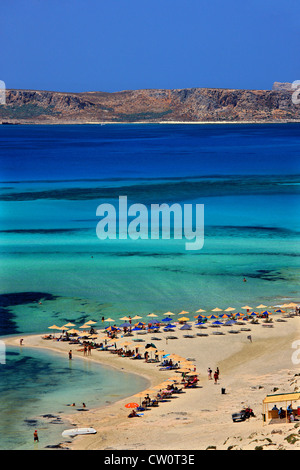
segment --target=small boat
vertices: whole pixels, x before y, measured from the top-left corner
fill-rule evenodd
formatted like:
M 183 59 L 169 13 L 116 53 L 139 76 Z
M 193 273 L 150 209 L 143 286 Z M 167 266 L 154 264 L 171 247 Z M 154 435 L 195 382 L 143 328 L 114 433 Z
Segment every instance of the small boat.
M 93 428 L 72 428 L 74 429 L 69 429 L 62 432 L 62 436 L 69 437 L 74 437 L 78 435 L 94 434 L 98 432 Z

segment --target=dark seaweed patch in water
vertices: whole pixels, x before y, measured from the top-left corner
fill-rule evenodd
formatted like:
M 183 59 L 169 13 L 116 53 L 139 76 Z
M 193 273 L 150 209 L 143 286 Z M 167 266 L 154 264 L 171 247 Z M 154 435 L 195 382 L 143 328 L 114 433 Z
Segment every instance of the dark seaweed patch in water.
M 57 298 L 50 294 L 45 293 L 33 292 L 25 292 L 21 293 L 1 294 L 0 297 L 0 335 L 7 335 L 14 334 L 18 333 L 17 325 L 14 319 L 14 315 L 9 308 L 17 305 L 21 305 L 30 303 L 34 302 L 38 302 L 42 300 L 54 300 Z
M 79 228 L 70 228 L 66 229 L 60 228 L 56 228 L 58 229 L 16 229 L 4 230 L 0 230 L 0 233 L 5 233 L 26 234 L 50 234 L 67 233 L 71 233 L 80 231 L 84 231 L 87 229 Z
M 213 178 L 200 179 L 199 181 L 188 178 L 185 180 L 179 179 L 172 181 L 158 181 L 155 179 L 147 184 L 120 185 L 116 187 L 109 187 L 82 188 L 78 187 L 74 188 L 52 188 L 48 190 L 38 191 L 23 191 L 0 194 L 0 200 L 7 201 L 28 201 L 40 199 L 67 200 L 118 199 L 120 194 L 127 194 L 128 200 L 136 201 L 136 199 L 146 204 L 150 204 L 162 201 L 168 202 L 189 200 L 203 197 L 214 196 L 246 195 L 253 194 L 259 195 L 266 194 L 299 194 L 299 187 L 296 185 L 282 185 L 280 177 L 275 178 L 264 176 L 248 177 L 234 176 L 236 177 L 224 178 L 220 181 Z
M 42 300 L 55 300 L 57 297 L 47 293 L 33 292 L 25 292 L 21 293 L 1 294 L 0 297 L 0 307 L 8 307 L 12 306 L 25 304 L 29 303 L 38 302 Z
M 288 280 L 280 273 L 275 271 L 267 270 L 257 270 L 257 273 L 259 274 L 249 274 L 248 277 L 251 278 L 257 278 L 269 281 Z

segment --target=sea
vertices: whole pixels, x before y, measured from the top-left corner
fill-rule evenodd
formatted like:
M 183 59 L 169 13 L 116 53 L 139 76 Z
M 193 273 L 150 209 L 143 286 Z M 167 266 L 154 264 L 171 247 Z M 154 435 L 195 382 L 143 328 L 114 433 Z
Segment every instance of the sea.
M 48 332 L 49 325 L 71 322 L 79 326 L 89 320 L 97 321 L 99 327 L 109 326 L 100 320 L 110 318 L 119 325 L 123 316 L 141 316 L 146 322 L 149 312 L 162 319 L 166 312 L 188 312 L 192 320 L 198 308 L 209 314 L 213 308 L 235 308 L 237 313 L 245 304 L 253 308 L 262 303 L 270 307 L 299 300 L 300 178 L 300 123 L 276 124 L 148 124 L 62 125 L 1 125 L 0 133 L 0 336 Z M 79 399 L 97 407 L 113 400 L 114 380 L 120 380 L 123 397 L 142 387 L 139 377 L 127 379 L 123 372 L 117 378 L 99 365 L 92 365 L 95 390 L 86 387 L 86 364 L 78 364 L 78 370 L 71 369 L 64 357 L 60 359 L 52 354 L 12 348 L 8 350 L 6 364 L 1 364 L 0 405 L 3 416 L 0 420 L 0 448 L 32 448 L 32 429 L 44 415 L 64 410 L 75 389 L 72 380 L 75 375 Z M 170 236 L 164 237 L 161 229 L 151 238 L 150 225 L 152 207 L 162 204 L 184 210 L 188 206 L 192 208 L 192 225 L 197 228 L 196 206 L 203 207 L 203 243 L 199 249 L 188 250 L 184 229 L 182 238 L 175 236 L 175 218 L 170 217 Z M 114 237 L 110 235 L 125 220 L 119 205 L 120 196 L 127 198 L 129 223 L 135 221 L 135 237 L 121 236 L 117 229 Z M 97 226 L 107 216 L 106 237 L 98 238 Z M 141 205 L 146 210 L 148 226 L 137 221 Z M 107 390 L 97 399 L 97 391 L 105 382 Z M 24 384 L 31 389 L 25 399 Z M 58 429 L 59 424 L 50 425 L 48 420 L 45 426 Z M 97 210 L 102 206 L 102 218 Z

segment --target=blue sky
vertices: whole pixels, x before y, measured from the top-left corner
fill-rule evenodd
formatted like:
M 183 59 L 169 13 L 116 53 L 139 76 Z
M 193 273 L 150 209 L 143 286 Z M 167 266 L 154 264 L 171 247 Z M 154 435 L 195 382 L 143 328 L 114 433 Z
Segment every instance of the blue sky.
M 7 88 L 36 89 L 77 92 L 84 91 L 113 91 L 148 88 L 179 88 L 204 87 L 270 89 L 274 81 L 293 81 L 300 78 L 299 61 L 299 35 L 300 1 L 294 0 L 136 0 L 1 0 L 1 17 L 0 22 L 1 52 L 0 80 L 4 80 Z

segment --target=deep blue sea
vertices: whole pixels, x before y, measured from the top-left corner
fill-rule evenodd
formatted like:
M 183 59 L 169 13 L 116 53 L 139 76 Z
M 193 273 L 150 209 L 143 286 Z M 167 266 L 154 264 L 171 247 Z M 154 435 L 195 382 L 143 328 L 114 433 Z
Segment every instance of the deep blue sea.
M 151 312 L 161 315 L 169 311 L 177 313 L 184 310 L 194 314 L 195 310 L 233 307 L 238 310 L 245 304 L 253 306 L 263 303 L 270 306 L 293 300 L 299 302 L 300 174 L 300 123 L 287 124 L 257 124 L 171 125 L 167 124 L 43 126 L 0 126 L 0 335 L 46 332 L 49 325 L 73 322 L 79 325 L 90 319 L 99 322 L 102 316 L 114 318 L 116 324 L 123 315 L 139 315 L 144 318 Z M 117 208 L 119 196 L 127 196 L 128 205 L 143 204 L 149 211 L 152 204 L 204 204 L 204 245 L 201 250 L 186 251 L 184 239 L 112 239 L 100 240 L 96 234 L 98 204 L 108 203 Z M 118 223 L 124 214 L 117 214 Z

